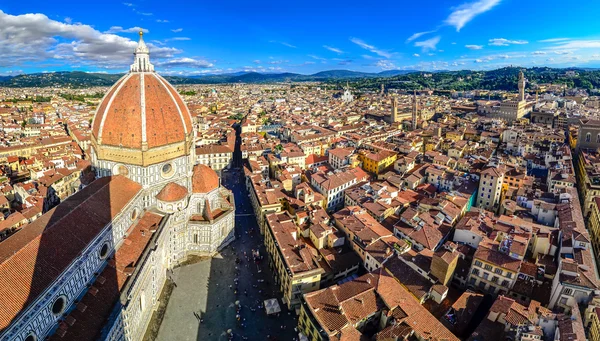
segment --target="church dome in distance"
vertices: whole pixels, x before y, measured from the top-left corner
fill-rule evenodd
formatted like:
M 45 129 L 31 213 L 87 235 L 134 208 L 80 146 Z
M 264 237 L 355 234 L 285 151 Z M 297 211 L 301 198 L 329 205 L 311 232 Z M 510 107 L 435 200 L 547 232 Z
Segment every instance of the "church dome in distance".
M 97 155 L 100 159 L 121 162 L 126 159 L 130 164 L 146 165 L 158 163 L 176 157 L 189 154 L 193 138 L 193 125 L 191 115 L 183 100 L 173 86 L 165 79 L 154 72 L 154 68 L 149 59 L 149 50 L 144 41 L 140 31 L 140 40 L 135 53 L 135 61 L 130 68 L 130 72 L 117 81 L 104 97 L 97 109 L 92 126 L 92 144 Z
M 211 168 L 203 164 L 198 164 L 194 166 L 192 178 L 192 193 L 208 193 L 215 189 L 219 187 L 220 183 L 219 177 L 215 171 Z

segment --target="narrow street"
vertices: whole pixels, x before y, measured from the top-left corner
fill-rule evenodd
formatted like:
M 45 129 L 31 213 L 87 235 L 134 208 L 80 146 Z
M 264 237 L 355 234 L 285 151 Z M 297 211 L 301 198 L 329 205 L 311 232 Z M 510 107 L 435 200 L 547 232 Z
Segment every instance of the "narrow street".
M 268 259 L 245 185 L 238 139 L 232 169 L 222 172 L 222 184 L 234 193 L 236 204 L 236 240 L 217 256 L 175 269 L 174 276 L 176 285 L 170 298 L 157 339 L 161 341 L 174 340 L 228 340 L 228 332 L 233 333 L 233 340 L 295 340 L 299 336 L 295 330 L 297 323 L 296 315 L 281 303 L 281 294 L 273 281 L 272 273 L 268 265 Z M 267 315 L 263 306 L 265 299 L 277 298 L 283 311 L 276 315 Z M 252 249 L 258 249 L 263 257 L 259 262 L 253 262 Z M 239 322 L 236 318 L 238 307 L 242 307 L 239 311 Z M 236 257 L 241 261 L 236 264 Z

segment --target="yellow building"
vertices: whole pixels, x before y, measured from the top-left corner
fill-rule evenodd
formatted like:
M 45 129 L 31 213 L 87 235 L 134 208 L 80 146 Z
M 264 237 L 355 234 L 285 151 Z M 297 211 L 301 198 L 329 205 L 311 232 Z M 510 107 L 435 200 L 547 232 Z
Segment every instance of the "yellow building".
M 389 151 L 383 150 L 376 152 L 372 152 L 364 150 L 360 150 L 358 154 L 358 159 L 362 162 L 364 170 L 371 173 L 378 175 L 384 170 L 393 165 L 397 158 L 397 154 L 393 152 Z
M 503 295 L 507 294 L 512 288 L 517 278 L 521 263 L 521 260 L 512 258 L 498 249 L 498 243 L 491 245 L 486 245 L 480 244 L 474 256 L 470 271 L 468 286 L 475 289 L 492 294 Z
M 597 298 L 594 298 L 590 304 L 586 309 L 585 314 L 585 319 L 586 319 L 585 323 L 588 330 L 588 340 L 593 341 L 600 341 L 600 307 L 598 307 Z
M 600 251 L 600 197 L 595 197 L 593 201 L 592 209 L 591 210 L 591 214 L 588 223 L 588 228 L 593 250 L 596 255 L 598 255 Z

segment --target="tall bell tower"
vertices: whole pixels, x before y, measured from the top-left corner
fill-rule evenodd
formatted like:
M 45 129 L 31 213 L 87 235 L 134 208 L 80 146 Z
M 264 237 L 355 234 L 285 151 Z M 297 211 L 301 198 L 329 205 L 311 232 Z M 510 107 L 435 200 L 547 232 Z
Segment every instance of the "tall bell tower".
M 519 100 L 520 102 L 525 101 L 525 96 L 524 92 L 525 88 L 525 79 L 524 75 L 522 71 L 520 71 L 519 74 L 518 86 L 519 92 Z

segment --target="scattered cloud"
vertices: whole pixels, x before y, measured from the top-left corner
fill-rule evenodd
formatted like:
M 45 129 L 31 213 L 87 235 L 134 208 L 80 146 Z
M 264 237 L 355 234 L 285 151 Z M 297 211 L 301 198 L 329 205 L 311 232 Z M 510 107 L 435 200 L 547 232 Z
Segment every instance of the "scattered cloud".
M 416 53 L 412 55 L 415 57 L 420 57 L 420 55 Z
M 319 61 L 324 64 L 327 63 L 327 59 L 325 58 L 320 57 L 316 55 L 311 54 L 307 56 L 309 57 Z
M 157 66 L 167 68 L 210 68 L 214 66 L 213 64 L 205 60 L 201 59 L 197 59 L 185 57 L 180 58 L 175 58 L 155 63 Z
M 542 51 L 534 51 L 530 53 L 533 55 L 546 55 L 546 52 Z
M 437 36 L 423 41 L 416 42 L 415 41 L 414 46 L 419 47 L 421 47 L 423 52 L 432 51 L 432 50 L 436 50 L 436 46 L 439 42 L 441 38 L 440 36 Z
M 500 3 L 502 0 L 479 0 L 477 1 L 465 3 L 453 9 L 452 13 L 449 15 L 445 21 L 446 24 L 455 27 L 457 32 L 461 30 L 465 25 L 477 16 L 490 10 Z
M 384 70 L 393 70 L 398 68 L 394 63 L 388 60 L 380 60 L 374 65 Z
M 149 33 L 149 30 L 139 27 L 124 28 L 120 26 L 113 26 L 108 30 L 103 33 L 113 34 L 111 33 L 137 33 L 141 31 L 145 33 Z
M 297 48 L 297 46 L 290 44 L 290 43 L 273 40 L 268 41 L 271 43 L 274 43 L 279 44 L 292 48 Z
M 323 49 L 324 48 L 330 51 L 334 52 L 338 54 L 342 54 L 344 53 L 341 49 L 333 47 L 327 45 L 323 45 Z
M 261 61 L 259 60 L 254 60 L 253 63 L 256 64 L 261 64 Z
M 134 10 L 135 13 L 143 16 L 151 16 L 154 14 L 150 12 L 145 12 Z
M 596 49 L 600 48 L 600 40 L 569 40 L 567 41 L 563 41 L 555 42 L 553 47 L 550 48 L 554 49 L 585 49 L 592 48 Z
M 483 49 L 483 46 L 481 45 L 465 45 L 466 48 L 472 50 L 479 50 Z
M 126 2 L 123 2 L 123 5 L 130 7 L 134 7 L 134 4 Z
M 183 28 L 178 28 L 176 29 L 172 29 L 171 31 L 175 33 L 178 33 L 183 31 Z
M 345 59 L 343 60 L 339 60 L 337 64 L 340 65 L 347 65 L 352 63 L 354 61 L 349 59 Z
M 408 43 L 424 35 L 433 33 L 437 31 L 438 30 L 433 30 L 429 31 L 419 32 L 415 33 L 408 38 L 407 37 L 406 43 Z
M 391 58 L 392 54 L 392 53 L 385 51 L 379 49 L 372 45 L 370 45 L 358 38 L 350 38 L 350 41 L 364 49 L 365 49 L 382 57 L 389 58 Z
M 72 24 L 72 18 L 69 17 L 65 17 L 64 20 L 64 22 L 68 24 Z
M 44 14 L 35 13 L 16 15 L 9 15 L 0 10 L 0 36 L 4 38 L 0 40 L 0 67 L 9 67 L 30 62 L 37 62 L 50 60 L 71 65 L 91 65 L 101 68 L 124 68 L 132 62 L 131 52 L 137 45 L 136 41 L 110 33 L 101 32 L 88 25 L 80 24 L 69 24 L 50 19 Z M 175 54 L 182 53 L 179 49 L 148 43 L 153 58 L 159 59 L 174 58 Z
M 495 38 L 489 40 L 489 45 L 496 46 L 500 46 L 519 45 L 528 44 L 528 41 L 522 40 L 510 40 L 503 38 Z
M 188 41 L 192 39 L 188 37 L 174 37 L 172 38 L 167 39 L 164 41 Z
M 553 38 L 549 39 L 540 40 L 537 42 L 545 43 L 549 43 L 565 41 L 570 40 L 570 38 Z
M 168 23 L 171 21 L 167 20 L 157 19 L 156 22 L 161 23 Z

